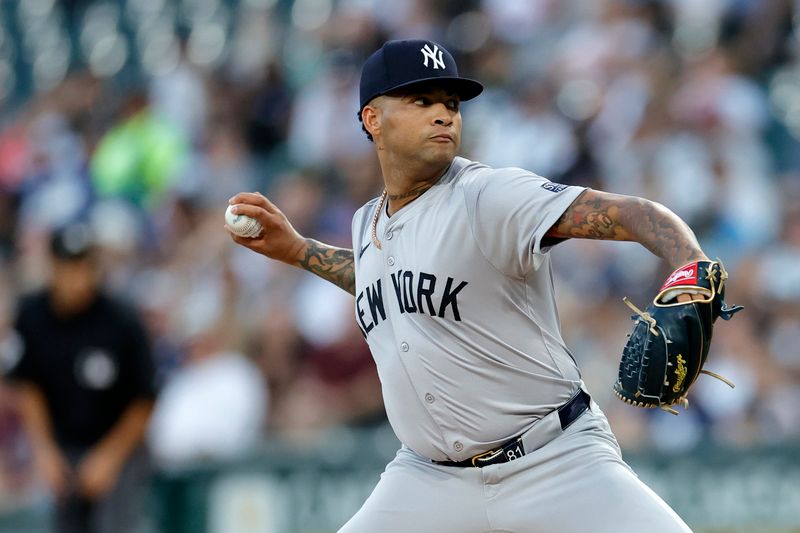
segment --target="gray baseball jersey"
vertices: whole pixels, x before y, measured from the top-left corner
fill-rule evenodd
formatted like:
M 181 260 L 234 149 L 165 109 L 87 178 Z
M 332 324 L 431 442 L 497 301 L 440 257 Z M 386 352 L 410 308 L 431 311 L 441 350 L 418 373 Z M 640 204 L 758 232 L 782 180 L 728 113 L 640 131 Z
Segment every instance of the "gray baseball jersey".
M 625 465 L 605 417 L 595 402 L 572 424 L 563 428 L 558 410 L 582 385 L 579 372 L 561 337 L 550 262 L 544 236 L 584 188 L 563 186 L 518 168 L 495 169 L 457 157 L 437 184 L 391 217 L 381 212 L 377 228 L 381 250 L 371 240 L 371 223 L 378 201 L 371 201 L 354 215 L 353 227 L 356 285 L 356 318 L 377 363 L 389 420 L 403 445 L 360 510 L 342 528 L 339 533 L 398 533 L 483 532 L 614 533 L 646 530 L 660 533 L 689 532 L 687 525 Z M 431 461 L 459 461 L 498 447 L 518 435 L 524 435 L 524 454 L 508 462 L 476 468 L 435 464 Z
M 388 417 L 399 439 L 415 452 L 434 460 L 461 460 L 495 447 L 524 431 L 543 416 L 567 401 L 580 386 L 580 374 L 561 336 L 549 256 L 542 242 L 546 233 L 584 188 L 556 184 L 520 168 L 494 169 L 457 156 L 437 184 L 391 217 L 381 213 L 376 231 L 383 248 L 379 250 L 371 243 L 371 223 L 377 200 L 368 203 L 354 215 L 353 232 L 356 279 L 356 319 L 376 360 Z

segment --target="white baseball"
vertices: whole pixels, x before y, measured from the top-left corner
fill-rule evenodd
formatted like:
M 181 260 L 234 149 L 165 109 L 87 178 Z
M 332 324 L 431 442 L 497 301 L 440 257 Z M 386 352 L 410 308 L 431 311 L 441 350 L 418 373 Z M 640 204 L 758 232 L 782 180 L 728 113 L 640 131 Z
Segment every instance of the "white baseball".
M 232 211 L 233 205 L 229 205 L 226 210 L 225 215 L 225 220 L 227 224 L 231 229 L 234 234 L 242 237 L 253 238 L 258 236 L 261 232 L 263 228 L 259 221 L 249 216 L 238 214 L 234 214 Z

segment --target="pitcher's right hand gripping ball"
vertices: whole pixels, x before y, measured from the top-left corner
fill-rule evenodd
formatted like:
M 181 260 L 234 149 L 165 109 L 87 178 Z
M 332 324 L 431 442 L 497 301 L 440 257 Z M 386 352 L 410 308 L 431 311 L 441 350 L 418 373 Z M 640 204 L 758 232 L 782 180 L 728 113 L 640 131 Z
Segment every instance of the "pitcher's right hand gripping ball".
M 305 246 L 305 240 L 292 226 L 284 214 L 268 199 L 260 193 L 241 192 L 229 199 L 230 210 L 236 211 L 232 215 L 242 215 L 256 220 L 261 229 L 259 233 L 251 237 L 237 236 L 230 224 L 225 224 L 234 242 L 265 256 L 289 264 L 296 264 Z
M 716 261 L 697 261 L 679 268 L 669 276 L 653 301 L 643 313 L 625 298 L 625 302 L 638 314 L 632 316 L 636 323 L 622 354 L 618 378 L 614 386 L 615 393 L 621 400 L 638 407 L 660 407 L 672 413 L 678 414 L 671 406 L 680 403 L 688 406 L 687 392 L 701 372 L 720 379 L 733 388 L 733 384 L 718 375 L 703 369 L 709 350 L 714 320 L 720 317 L 728 321 L 742 306 L 727 307 L 724 301 L 724 286 L 728 276 L 721 263 Z M 678 303 L 677 294 L 686 292 L 700 294 L 702 299 Z

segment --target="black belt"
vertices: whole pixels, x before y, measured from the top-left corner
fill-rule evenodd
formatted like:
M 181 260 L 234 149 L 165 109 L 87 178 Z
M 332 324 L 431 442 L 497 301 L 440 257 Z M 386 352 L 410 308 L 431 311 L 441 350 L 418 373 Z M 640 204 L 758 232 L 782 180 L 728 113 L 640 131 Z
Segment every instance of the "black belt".
M 513 439 L 501 446 L 461 461 L 432 461 L 436 464 L 445 466 L 464 467 L 483 467 L 488 465 L 505 463 L 521 457 L 526 454 L 521 436 Z M 589 408 L 591 398 L 582 388 L 567 402 L 557 409 L 562 432 L 570 425 L 585 411 Z

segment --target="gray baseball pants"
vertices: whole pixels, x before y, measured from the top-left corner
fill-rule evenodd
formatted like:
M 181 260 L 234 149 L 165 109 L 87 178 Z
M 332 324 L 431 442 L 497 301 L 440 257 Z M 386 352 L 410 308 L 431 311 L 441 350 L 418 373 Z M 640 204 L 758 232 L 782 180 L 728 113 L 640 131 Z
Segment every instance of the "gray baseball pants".
M 564 431 L 558 428 L 558 433 L 544 445 L 511 462 L 479 468 L 443 466 L 435 464 L 405 447 L 401 448 L 382 474 L 379 483 L 358 512 L 340 529 L 340 533 L 483 533 L 491 532 L 518 533 L 642 533 L 684 533 L 692 531 L 669 506 L 639 479 L 622 459 L 619 447 L 601 410 L 592 402 L 591 407 Z

